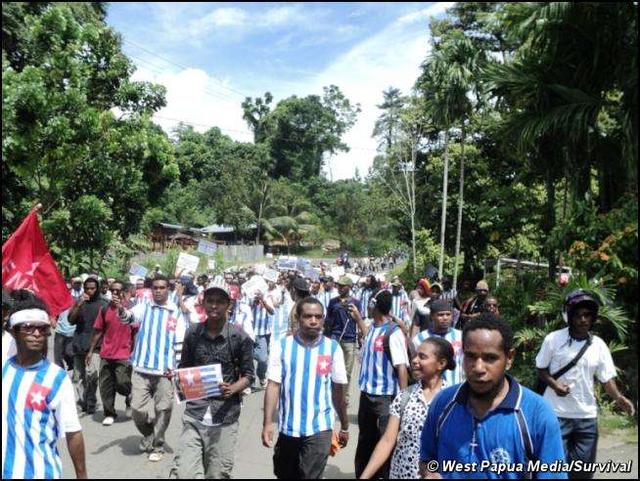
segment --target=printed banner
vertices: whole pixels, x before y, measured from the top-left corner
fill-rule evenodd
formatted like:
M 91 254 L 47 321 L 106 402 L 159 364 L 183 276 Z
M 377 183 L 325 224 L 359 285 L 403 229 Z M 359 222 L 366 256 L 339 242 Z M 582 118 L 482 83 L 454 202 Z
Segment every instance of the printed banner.
M 219 385 L 223 380 L 221 370 L 221 364 L 213 364 L 189 368 L 177 369 L 176 372 L 177 395 L 180 402 L 190 401 L 212 397 L 216 397 L 222 395 Z

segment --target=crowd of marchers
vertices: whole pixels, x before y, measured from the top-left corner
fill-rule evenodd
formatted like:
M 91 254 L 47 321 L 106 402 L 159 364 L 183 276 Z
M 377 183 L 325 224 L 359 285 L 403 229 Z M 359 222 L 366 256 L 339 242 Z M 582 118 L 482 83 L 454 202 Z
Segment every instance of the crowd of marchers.
M 176 370 L 219 364 L 218 394 L 187 401 L 169 477 L 176 478 L 230 478 L 233 471 L 240 418 L 245 396 L 263 395 L 263 424 L 255 429 L 265 447 L 273 448 L 273 472 L 279 479 L 321 479 L 329 456 L 355 440 L 354 470 L 356 478 L 497 478 L 592 477 L 598 439 L 595 382 L 596 378 L 621 409 L 632 416 L 635 406 L 616 388 L 616 369 L 607 345 L 591 331 L 598 319 L 599 302 L 593 294 L 578 289 L 567 296 L 562 310 L 567 326 L 546 336 L 535 361 L 542 386 L 534 392 L 507 373 L 514 358 L 513 332 L 507 320 L 501 319 L 498 302 L 483 279 L 468 297 L 469 282 L 456 290 L 448 279 L 420 279 L 406 290 L 398 277 L 388 281 L 380 274 L 330 276 L 322 269 L 317 279 L 292 270 L 264 276 L 251 268 L 214 277 L 186 272 L 170 279 L 156 268 L 151 277 L 131 282 L 85 275 L 71 279 L 69 287 L 75 305 L 52 319 L 44 303 L 27 289 L 3 293 L 2 478 L 59 478 L 63 476 L 56 441 L 64 435 L 78 479 L 88 477 L 79 415 L 96 411 L 99 391 L 106 430 L 116 420 L 115 395 L 124 396 L 126 411 L 140 435 L 139 450 L 153 463 L 165 457 L 165 437 L 175 402 L 174 391 L 186 388 Z M 555 472 L 490 469 L 485 464 L 529 467 L 528 461 L 540 461 L 543 466 L 559 462 L 583 461 Z M 358 439 L 350 441 L 347 405 L 356 403 L 358 414 Z M 349 399 L 349 385 L 356 382 L 360 392 L 358 399 Z M 53 334 L 53 360 L 47 359 L 48 339 Z M 471 468 L 459 469 L 446 461 L 456 461 Z

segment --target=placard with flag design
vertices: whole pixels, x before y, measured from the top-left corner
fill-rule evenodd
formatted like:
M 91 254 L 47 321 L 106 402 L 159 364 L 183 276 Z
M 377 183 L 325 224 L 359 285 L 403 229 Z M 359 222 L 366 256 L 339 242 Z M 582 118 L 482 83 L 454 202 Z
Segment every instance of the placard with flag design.
M 222 393 L 219 386 L 223 381 L 221 369 L 221 363 L 180 369 L 176 369 L 177 388 L 177 395 L 180 402 L 190 401 L 212 397 L 220 396 Z

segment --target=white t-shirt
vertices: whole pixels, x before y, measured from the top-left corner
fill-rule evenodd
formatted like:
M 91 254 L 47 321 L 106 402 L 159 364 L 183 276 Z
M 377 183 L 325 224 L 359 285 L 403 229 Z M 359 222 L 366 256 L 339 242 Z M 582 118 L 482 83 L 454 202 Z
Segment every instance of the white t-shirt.
M 592 343 L 575 366 L 559 378 L 559 382 L 563 383 L 570 387 L 570 393 L 564 397 L 560 397 L 550 388 L 545 389 L 544 398 L 553 406 L 557 416 L 562 418 L 577 419 L 597 418 L 597 406 L 594 391 L 594 375 L 600 382 L 605 383 L 616 376 L 616 370 L 608 347 L 602 339 L 594 335 Z M 547 335 L 536 358 L 536 368 L 541 369 L 548 368 L 550 374 L 557 372 L 574 359 L 586 341 L 579 341 L 571 340 L 568 327 L 551 333 Z

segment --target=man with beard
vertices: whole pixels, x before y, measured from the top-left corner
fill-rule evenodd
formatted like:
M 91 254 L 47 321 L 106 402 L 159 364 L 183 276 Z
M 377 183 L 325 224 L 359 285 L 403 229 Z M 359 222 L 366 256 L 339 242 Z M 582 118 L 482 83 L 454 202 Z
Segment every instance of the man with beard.
M 179 444 L 180 450 L 176 458 L 177 475 L 181 479 L 194 479 L 206 477 L 208 479 L 230 478 L 233 470 L 241 405 L 241 393 L 254 382 L 253 350 L 253 342 L 243 330 L 234 328 L 227 322 L 227 318 L 231 300 L 229 294 L 221 288 L 211 287 L 204 291 L 203 303 L 207 318 L 204 323 L 192 326 L 185 337 L 180 368 L 184 368 L 216 364 L 220 364 L 223 381 L 220 385 L 221 395 L 187 402 L 183 420 L 183 428 Z
M 534 392 L 522 386 L 512 377 L 506 374 L 514 358 L 513 333 L 509 324 L 489 313 L 483 313 L 466 325 L 463 334 L 464 368 L 467 382 L 444 389 L 431 404 L 421 437 L 420 474 L 425 479 L 458 478 L 527 478 L 529 474 L 537 478 L 566 478 L 566 472 L 528 472 L 530 461 L 539 461 L 543 465 L 564 462 L 560 425 L 550 405 Z M 493 471 L 482 463 L 487 462 L 491 465 L 522 466 L 524 472 L 505 471 L 501 472 Z M 444 461 L 468 463 L 471 469 L 461 470 L 445 467 Z
M 97 400 L 96 393 L 98 385 L 98 378 L 100 366 L 100 357 L 97 352 L 87 358 L 93 331 L 93 325 L 100 312 L 108 305 L 101 297 L 99 290 L 99 281 L 93 277 L 89 277 L 83 282 L 84 294 L 78 301 L 69 314 L 69 324 L 76 326 L 73 340 L 74 364 L 74 380 L 76 384 L 76 396 L 83 412 L 90 414 L 95 413 Z
M 479 316 L 483 311 L 484 303 L 489 293 L 489 287 L 487 281 L 482 280 L 477 283 L 475 291 L 476 295 L 467 300 L 462 306 L 458 324 L 456 327 L 462 330 L 467 322 L 474 318 Z

